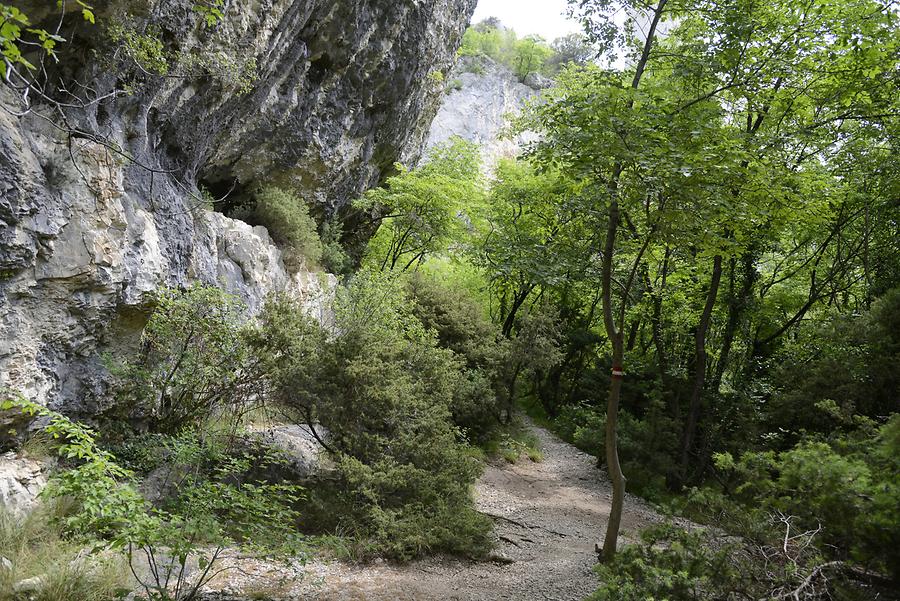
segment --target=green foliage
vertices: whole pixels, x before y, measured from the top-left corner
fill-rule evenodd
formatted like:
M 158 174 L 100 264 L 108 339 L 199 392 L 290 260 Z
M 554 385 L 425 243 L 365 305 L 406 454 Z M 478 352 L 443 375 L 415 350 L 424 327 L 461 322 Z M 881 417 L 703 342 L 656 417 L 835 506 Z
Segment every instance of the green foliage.
M 324 222 L 321 228 L 320 236 L 322 248 L 321 257 L 321 263 L 324 269 L 329 273 L 337 275 L 343 275 L 348 273 L 352 267 L 352 262 L 349 256 L 343 247 L 341 243 L 343 236 L 343 228 L 339 221 L 333 220 Z
M 484 443 L 483 447 L 487 454 L 500 457 L 509 463 L 516 463 L 521 460 L 523 456 L 534 462 L 542 462 L 543 458 L 540 441 L 529 425 L 517 417 L 502 429 L 493 432 L 493 436 Z
M 244 551 L 277 557 L 296 555 L 301 545 L 296 530 L 299 516 L 294 508 L 300 497 L 300 488 L 291 484 L 271 484 L 248 479 L 248 471 L 253 457 L 248 454 L 227 453 L 218 463 L 204 470 L 189 451 L 186 458 L 193 462 L 182 466 L 175 460 L 171 469 L 183 471 L 159 506 L 133 517 L 123 534 L 129 561 L 134 565 L 145 557 L 150 560 L 145 573 L 138 576 L 139 582 L 151 599 L 178 601 L 195 598 L 198 590 L 210 580 L 220 568 L 214 563 L 227 547 L 238 547 Z M 192 559 L 198 562 L 197 572 L 191 575 L 183 569 Z M 203 452 L 203 440 L 193 445 L 196 451 Z
M 270 304 L 262 314 L 260 345 L 274 340 L 276 352 L 265 355 L 281 403 L 328 433 L 325 440 L 337 468 L 338 482 L 310 490 L 310 501 L 322 528 L 343 530 L 364 543 L 368 551 L 403 559 L 438 550 L 478 555 L 487 547 L 489 522 L 473 510 L 470 488 L 480 467 L 466 452 L 452 423 L 450 412 L 463 362 L 453 351 L 439 347 L 435 336 L 414 317 L 403 281 L 388 273 L 361 273 L 338 296 L 334 329 L 326 336 L 320 335 L 302 314 L 288 303 Z
M 184 291 L 169 289 L 161 291 L 157 296 L 154 311 L 142 335 L 140 353 L 136 358 L 117 361 L 110 358 L 108 362 L 117 380 L 116 393 L 119 401 L 113 410 L 128 417 L 148 420 L 149 427 L 156 432 L 174 433 L 185 427 L 202 423 L 219 414 L 234 414 L 248 398 L 247 391 L 255 382 L 242 337 L 243 307 L 239 301 L 216 288 L 195 285 Z
M 123 13 L 107 25 L 106 35 L 113 48 L 112 55 L 116 61 L 111 65 L 127 83 L 127 91 L 158 77 L 209 78 L 239 95 L 249 93 L 257 78 L 257 65 L 255 57 L 242 55 L 237 49 L 222 51 L 201 45 L 193 47 L 174 47 L 166 42 L 163 31 L 159 25 L 142 20 L 127 13 Z M 224 17 L 224 0 L 213 0 L 194 5 L 193 9 L 200 17 L 201 28 L 208 29 L 215 27 Z
M 414 274 L 409 280 L 409 293 L 413 303 L 412 312 L 423 325 L 437 334 L 437 342 L 440 347 L 450 349 L 465 362 L 460 375 L 457 379 L 450 408 L 454 423 L 464 430 L 471 442 L 485 441 L 499 424 L 500 410 L 497 400 L 496 390 L 502 376 L 502 370 L 509 346 L 499 339 L 499 333 L 495 326 L 486 318 L 481 308 L 467 294 L 440 282 L 436 277 Z
M 581 33 L 572 33 L 555 39 L 551 44 L 554 54 L 550 60 L 551 66 L 558 70 L 565 66 L 571 65 L 583 66 L 589 63 L 598 53 L 596 49 L 592 47 L 587 37 Z
M 788 342 L 779 354 L 773 382 L 777 390 L 765 415 L 770 431 L 780 431 L 783 442 L 795 442 L 800 436 L 818 433 L 826 435 L 836 431 L 852 431 L 860 428 L 860 419 L 870 418 L 881 419 L 896 409 L 896 393 L 900 386 L 900 325 L 897 317 L 900 313 L 900 288 L 886 292 L 866 313 L 834 319 L 824 324 L 800 330 L 796 338 Z
M 869 437 L 856 441 L 838 440 L 831 445 L 821 442 L 806 441 L 787 451 L 746 453 L 736 460 L 729 454 L 717 455 L 717 466 L 732 478 L 735 498 L 748 506 L 795 516 L 800 520 L 799 526 L 810 529 L 821 528 L 823 541 L 842 559 L 846 557 L 861 564 L 875 565 L 895 576 L 900 573 L 900 557 L 890 542 L 900 535 L 900 522 L 895 511 L 900 504 L 900 459 L 900 415 L 894 414 L 890 420 Z
M 485 21 L 469 28 L 465 33 L 458 54 L 462 57 L 486 57 L 509 68 L 522 81 L 531 73 L 551 75 L 569 63 L 583 64 L 595 54 L 590 50 L 584 37 L 579 34 L 574 34 L 555 40 L 551 46 L 542 37 L 531 35 L 520 39 L 513 30 L 504 27 L 497 22 Z
M 666 478 L 675 468 L 674 456 L 678 444 L 677 427 L 673 420 L 665 415 L 662 404 L 655 401 L 643 416 L 635 416 L 632 412 L 624 410 L 619 413 L 619 445 L 623 467 L 628 475 L 630 490 L 647 498 L 657 499 L 666 493 Z M 559 415 L 553 422 L 553 427 L 562 438 L 602 460 L 605 441 L 605 415 L 599 406 L 587 404 L 564 406 Z
M 225 0 L 210 0 L 196 4 L 192 6 L 193 11 L 199 14 L 206 28 L 213 28 L 224 18 Z
M 31 23 L 28 16 L 17 7 L 0 3 L 0 55 L 2 59 L 0 66 L 0 77 L 8 79 L 10 70 L 18 66 L 22 66 L 32 71 L 38 68 L 26 58 L 22 50 L 23 45 L 39 48 L 45 55 L 52 58 L 56 57 L 56 45 L 67 40 L 57 33 L 52 33 L 44 29 L 28 27 Z M 95 20 L 92 7 L 81 0 L 76 0 L 76 4 L 80 7 L 83 20 L 92 24 Z
M 485 56 L 502 63 L 510 53 L 516 41 L 516 34 L 512 30 L 492 25 L 478 24 L 466 30 L 458 53 L 460 57 L 473 56 Z
M 532 35 L 516 41 L 513 51 L 512 65 L 514 74 L 523 80 L 531 73 L 543 73 L 549 70 L 548 64 L 553 55 L 553 51 L 541 37 Z
M 454 79 L 447 83 L 446 90 L 447 94 L 448 93 L 456 91 L 460 91 L 463 87 L 463 82 L 459 79 Z
M 672 601 L 697 601 L 703 599 L 730 599 L 740 580 L 740 575 L 731 563 L 728 551 L 711 545 L 704 531 L 688 531 L 667 523 L 641 530 L 641 543 L 625 547 L 612 563 L 604 563 L 597 566 L 596 571 L 601 581 L 599 589 L 587 599 L 594 601 L 646 601 L 652 599 Z
M 76 510 L 61 519 L 65 530 L 77 537 L 84 538 L 117 536 L 135 513 L 139 512 L 142 506 L 142 500 L 132 484 L 133 472 L 119 466 L 112 454 L 98 447 L 95 441 L 96 433 L 84 426 L 14 393 L 8 393 L 0 405 L 0 410 L 18 410 L 32 418 L 43 418 L 48 420 L 44 430 L 56 443 L 56 452 L 60 458 L 75 463 L 75 467 L 61 472 L 49 483 L 44 495 L 49 498 L 68 498 L 76 504 Z
M 170 489 L 164 490 L 157 506 L 151 506 L 137 491 L 134 472 L 120 466 L 113 454 L 98 447 L 93 431 L 18 395 L 9 394 L 0 406 L 2 410 L 18 409 L 31 417 L 49 419 L 44 429 L 57 443 L 57 454 L 72 466 L 56 474 L 42 494 L 45 499 L 65 502 L 69 510 L 55 519 L 69 537 L 84 544 L 94 542 L 97 548 L 123 549 L 140 585 L 152 600 L 177 601 L 194 599 L 198 591 L 214 574 L 215 562 L 224 548 L 232 546 L 269 554 L 295 554 L 299 548 L 295 530 L 299 516 L 293 508 L 299 499 L 300 490 L 296 485 L 255 481 L 249 474 L 251 465 L 258 468 L 279 460 L 277 455 L 267 454 L 260 458 L 248 452 L 239 453 L 211 442 L 207 433 L 185 432 L 175 438 L 156 438 L 168 451 L 167 464 Z M 192 575 L 184 568 L 192 558 L 201 564 L 197 573 Z M 73 580 L 72 585 L 92 583 L 88 575 L 75 574 L 82 580 Z M 146 560 L 146 571 L 140 564 Z
M 255 197 L 256 204 L 251 218 L 254 222 L 266 227 L 276 242 L 284 248 L 284 260 L 289 269 L 297 270 L 306 265 L 317 265 L 322 261 L 323 251 L 322 244 L 316 230 L 316 223 L 310 215 L 307 205 L 293 193 L 273 186 L 262 187 Z M 330 260 L 339 260 L 332 246 Z
M 593 42 L 611 53 L 624 53 L 623 69 L 588 64 L 563 70 L 541 100 L 529 106 L 519 128 L 540 135 L 519 165 L 501 166 L 492 194 L 491 230 L 476 256 L 494 288 L 495 312 L 507 335 L 516 331 L 516 309 L 538 297 L 560 313 L 562 360 L 537 378 L 538 401 L 570 438 L 598 453 L 605 421 L 599 414 L 608 390 L 620 394 L 609 374 L 612 363 L 625 365 L 618 434 L 628 485 L 643 493 L 673 491 L 710 477 L 714 451 L 754 451 L 762 474 L 751 480 L 767 485 L 748 503 L 794 513 L 806 528 L 816 528 L 812 517 L 784 500 L 791 487 L 809 492 L 820 520 L 832 520 L 843 506 L 853 534 L 826 523 L 816 549 L 835 544 L 850 562 L 873 567 L 876 546 L 856 539 L 865 529 L 855 518 L 871 482 L 884 483 L 888 466 L 874 466 L 854 449 L 896 406 L 896 318 L 896 262 L 885 258 L 895 250 L 897 165 L 889 150 L 896 146 L 897 102 L 882 91 L 896 83 L 898 14 L 874 2 L 822 4 L 807 12 L 780 0 L 749 4 L 591 1 L 572 4 Z M 820 500 L 805 483 L 814 481 L 815 457 L 836 498 Z M 667 34 L 648 38 L 648 23 L 664 25 Z M 470 40 L 489 39 L 483 27 Z M 848 479 L 861 488 L 836 483 Z
M 447 247 L 454 234 L 462 230 L 463 223 L 458 213 L 466 203 L 471 202 L 482 193 L 480 177 L 480 155 L 476 145 L 458 138 L 445 145 L 432 149 L 425 164 L 413 170 L 397 165 L 399 174 L 387 179 L 385 187 L 371 190 L 353 203 L 355 208 L 371 213 L 373 218 L 380 219 L 381 225 L 367 252 L 366 262 L 383 270 L 406 270 L 418 266 L 429 256 Z
M 145 30 L 140 31 L 128 22 L 114 22 L 107 27 L 107 34 L 113 43 L 120 46 L 128 58 L 144 71 L 159 75 L 167 75 L 170 70 L 170 58 L 166 51 L 158 28 L 150 27 Z
M 500 373 L 498 394 L 501 406 L 506 414 L 506 423 L 510 423 L 523 382 L 532 382 L 541 380 L 544 374 L 560 361 L 558 319 L 545 307 L 534 307 L 521 321 L 514 337 L 506 342 Z
M 502 322 L 503 333 L 510 337 L 519 311 L 532 294 L 542 288 L 552 288 L 576 280 L 587 267 L 590 256 L 584 246 L 590 235 L 583 229 L 585 212 L 580 195 L 559 173 L 551 169 L 540 171 L 533 164 L 523 161 L 501 161 L 497 168 L 487 204 L 476 209 L 478 216 L 487 223 L 487 231 L 473 246 L 473 262 L 482 269 L 499 306 L 496 318 Z
M 400 282 L 390 277 L 360 274 L 337 306 L 340 336 L 325 347 L 328 354 L 318 359 L 325 363 L 326 377 L 316 412 L 339 453 L 341 471 L 348 484 L 347 504 L 353 507 L 355 525 L 390 555 L 405 559 L 429 550 L 478 553 L 486 546 L 487 519 L 475 517 L 469 489 L 480 469 L 463 451 L 450 420 L 449 408 L 452 402 L 459 365 L 452 351 L 438 348 L 434 339 L 411 314 Z

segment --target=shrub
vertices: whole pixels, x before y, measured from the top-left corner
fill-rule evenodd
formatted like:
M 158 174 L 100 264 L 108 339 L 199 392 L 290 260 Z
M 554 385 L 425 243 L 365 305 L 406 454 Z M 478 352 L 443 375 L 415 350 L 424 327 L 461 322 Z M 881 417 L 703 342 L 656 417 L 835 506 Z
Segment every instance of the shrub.
M 823 536 L 825 531 L 817 527 L 808 529 L 801 517 L 773 510 L 760 504 L 742 506 L 712 488 L 693 489 L 675 502 L 692 517 L 708 523 L 711 529 L 692 525 L 688 529 L 669 521 L 640 530 L 640 543 L 623 547 L 612 562 L 596 567 L 601 583 L 597 591 L 590 599 L 594 601 L 665 599 L 673 601 L 737 601 L 745 599 L 781 599 L 859 601 L 892 597 L 895 582 L 852 563 L 833 559 L 834 551 Z
M 242 316 L 244 308 L 238 300 L 216 288 L 196 285 L 184 291 L 169 289 L 161 291 L 156 298 L 156 306 L 142 334 L 140 353 L 134 359 L 116 360 L 108 357 L 107 362 L 116 379 L 115 392 L 119 403 L 107 417 L 115 420 L 117 411 L 142 418 L 153 432 L 172 433 L 208 420 L 215 415 L 234 415 L 249 396 L 246 390 L 254 384 L 255 377 L 250 367 L 242 332 Z
M 342 245 L 341 240 L 343 236 L 343 229 L 340 221 L 328 221 L 323 224 L 321 231 L 321 242 L 322 246 L 321 261 L 323 267 L 330 273 L 338 275 L 343 275 L 348 273 L 352 267 L 352 261 Z
M 628 489 L 651 499 L 665 493 L 666 487 L 665 476 L 676 468 L 674 458 L 678 440 L 673 419 L 665 414 L 663 402 L 653 400 L 643 416 L 637 417 L 628 411 L 621 410 L 619 414 L 619 447 L 623 470 L 628 480 Z M 605 427 L 605 414 L 600 407 L 588 404 L 563 406 L 553 426 L 563 439 L 574 444 L 580 449 L 597 457 L 599 462 L 604 461 Z
M 291 192 L 272 186 L 265 186 L 255 196 L 256 205 L 252 216 L 255 222 L 266 227 L 276 243 L 284 247 L 284 262 L 289 269 L 298 270 L 305 266 L 315 266 L 321 263 L 323 252 L 322 244 L 316 230 L 316 223 L 310 215 L 308 208 L 304 202 Z
M 48 420 L 45 430 L 58 442 L 57 454 L 74 465 L 54 476 L 43 493 L 45 499 L 64 501 L 69 510 L 54 520 L 72 540 L 99 548 L 123 549 L 136 579 L 149 598 L 159 601 L 189 601 L 196 598 L 199 589 L 219 571 L 216 561 L 226 547 L 237 547 L 270 554 L 294 554 L 297 550 L 295 531 L 298 516 L 292 506 L 298 501 L 299 488 L 288 484 L 270 484 L 247 477 L 253 458 L 248 454 L 227 454 L 216 448 L 208 449 L 208 438 L 187 434 L 172 440 L 171 473 L 184 466 L 183 474 L 157 506 L 152 506 L 137 492 L 133 472 L 120 466 L 113 455 L 97 446 L 94 432 L 60 414 L 15 395 L 10 395 L 0 405 L 3 410 L 16 408 L 30 416 Z M 191 573 L 186 567 L 192 558 L 200 564 L 197 573 Z M 213 466 L 202 465 L 203 458 L 215 459 Z M 78 582 L 67 576 L 73 585 Z
M 500 368 L 500 375 L 497 388 L 499 401 L 506 414 L 506 423 L 510 422 L 516 401 L 520 394 L 521 383 L 540 379 L 547 371 L 562 359 L 558 340 L 559 334 L 559 326 L 556 317 L 538 306 L 522 319 L 515 337 L 506 343 L 503 353 L 503 363 Z
M 451 350 L 438 348 L 435 338 L 412 314 L 402 281 L 387 274 L 361 273 L 338 295 L 335 331 L 315 339 L 316 350 L 308 353 L 306 344 L 273 357 L 279 398 L 291 408 L 324 426 L 328 433 L 327 444 L 335 463 L 337 481 L 313 488 L 310 493 L 312 510 L 318 507 L 319 527 L 348 531 L 364 542 L 366 550 L 404 560 L 434 549 L 475 555 L 485 551 L 490 522 L 473 511 L 470 487 L 479 473 L 479 464 L 465 452 L 449 414 L 462 363 Z M 262 329 L 274 340 L 296 338 L 296 332 L 306 332 L 307 324 L 284 302 L 264 312 Z
M 671 524 L 663 524 L 640 531 L 641 544 L 628 545 L 618 553 L 612 562 L 598 565 L 596 570 L 601 582 L 597 591 L 589 597 L 589 601 L 646 601 L 652 599 L 672 601 L 699 601 L 703 599 L 730 599 L 729 594 L 738 580 L 738 575 L 729 561 L 729 552 L 722 550 L 716 550 L 702 531 L 686 531 Z
M 883 421 L 897 406 L 897 393 L 900 383 L 900 287 L 886 293 L 874 303 L 870 311 L 860 315 L 836 319 L 832 322 L 801 329 L 796 340 L 788 344 L 780 356 L 774 379 L 777 390 L 767 408 L 767 421 L 771 432 L 782 432 L 787 447 L 803 438 L 804 434 L 820 433 L 825 435 L 856 430 L 859 426 L 857 415 Z
M 878 568 L 896 578 L 900 575 L 900 554 L 891 542 L 900 536 L 900 522 L 895 511 L 900 504 L 900 458 L 900 415 L 894 414 L 890 420 L 868 438 L 854 444 L 827 444 L 822 442 L 806 441 L 785 452 L 744 453 L 737 461 L 729 454 L 716 455 L 717 466 L 733 479 L 734 497 L 748 506 L 796 516 L 799 527 L 814 529 L 821 528 L 821 536 L 834 556 Z
M 848 572 L 842 564 L 826 561 L 816 548 L 816 532 L 791 528 L 791 518 L 784 516 L 765 517 L 767 540 L 734 537 L 697 527 L 687 530 L 668 522 L 646 528 L 640 532 L 641 542 L 622 549 L 610 563 L 599 565 L 596 569 L 601 582 L 597 591 L 589 597 L 589 601 L 644 601 L 657 599 L 671 601 L 737 601 L 747 599 L 787 599 L 860 601 L 865 598 L 881 598 L 872 586 L 855 583 L 847 579 Z
M 409 293 L 413 302 L 412 311 L 425 327 L 436 332 L 438 345 L 451 350 L 465 360 L 465 368 L 457 382 L 451 404 L 451 412 L 455 424 L 462 428 L 473 442 L 484 442 L 499 424 L 499 408 L 495 391 L 506 348 L 499 340 L 499 331 L 484 315 L 480 306 L 465 293 L 451 288 L 432 277 L 417 273 L 409 278 Z

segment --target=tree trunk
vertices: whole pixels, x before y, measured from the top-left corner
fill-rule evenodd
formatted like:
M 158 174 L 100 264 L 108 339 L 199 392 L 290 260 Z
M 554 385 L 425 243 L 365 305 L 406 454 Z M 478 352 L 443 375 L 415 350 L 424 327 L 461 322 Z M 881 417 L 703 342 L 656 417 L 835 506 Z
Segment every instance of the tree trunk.
M 722 348 L 711 386 L 711 390 L 715 392 L 719 390 L 724 374 L 727 369 L 734 338 L 741 323 L 744 314 L 750 302 L 750 297 L 756 281 L 755 254 L 754 250 L 748 250 L 742 257 L 743 272 L 741 276 L 740 290 L 735 290 L 736 267 L 734 260 L 732 260 L 732 269 L 728 314 L 723 336 Z
M 617 416 L 623 372 L 623 339 L 621 328 L 617 328 L 612 303 L 612 283 L 613 259 L 620 216 L 618 200 L 618 184 L 625 166 L 618 162 L 614 167 L 607 186 L 610 197 L 609 217 L 602 261 L 601 296 L 603 319 L 607 335 L 613 346 L 613 376 L 611 380 L 607 410 L 605 445 L 608 471 L 613 490 L 613 501 L 602 549 L 597 545 L 600 561 L 609 562 L 615 557 L 624 501 L 625 481 L 618 458 L 617 443 Z M 657 27 L 662 17 L 667 0 L 659 0 L 649 27 L 640 58 L 637 63 L 631 86 L 633 90 L 638 88 L 649 58 Z M 620 319 L 624 326 L 625 310 L 628 299 L 628 288 L 623 292 Z M 628 101 L 628 108 L 633 108 L 633 101 Z
M 688 418 L 683 433 L 680 458 L 680 478 L 682 485 L 686 478 L 690 460 L 690 452 L 693 446 L 702 406 L 701 402 L 705 383 L 707 357 L 706 348 L 706 338 L 719 289 L 722 270 L 722 255 L 716 255 L 714 259 L 712 275 L 706 302 L 695 336 L 695 347 L 694 378 L 690 400 Z
M 608 399 L 605 434 L 605 451 L 608 475 L 613 488 L 613 494 L 609 520 L 603 544 L 601 559 L 608 562 L 615 556 L 618 536 L 623 508 L 626 481 L 619 460 L 617 444 L 617 419 L 623 373 L 623 342 L 621 332 L 613 339 L 613 371 L 611 379 Z
M 534 285 L 530 284 L 526 284 L 523 288 L 514 294 L 513 302 L 503 324 L 501 331 L 504 337 L 509 338 L 511 337 L 513 327 L 515 323 L 515 319 L 517 312 L 534 288 Z

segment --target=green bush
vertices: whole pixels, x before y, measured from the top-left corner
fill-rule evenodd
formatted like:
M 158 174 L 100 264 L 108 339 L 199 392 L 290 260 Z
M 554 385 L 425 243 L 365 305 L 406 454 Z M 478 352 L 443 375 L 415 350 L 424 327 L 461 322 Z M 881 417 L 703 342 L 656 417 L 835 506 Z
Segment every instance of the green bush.
M 406 560 L 431 550 L 479 555 L 488 546 L 489 521 L 473 511 L 471 489 L 481 465 L 468 455 L 451 420 L 450 408 L 463 363 L 451 350 L 438 348 L 435 337 L 413 316 L 403 282 L 389 274 L 360 273 L 338 297 L 335 328 L 328 336 L 308 337 L 295 350 L 271 356 L 280 402 L 328 430 L 327 443 L 335 464 L 337 481 L 310 490 L 310 503 L 319 520 L 319 528 L 349 532 L 364 543 L 367 551 Z M 262 315 L 263 329 L 271 340 L 287 340 L 307 331 L 307 321 L 285 303 L 270 306 Z
M 785 452 L 746 453 L 736 460 L 729 453 L 716 456 L 717 466 L 731 478 L 735 498 L 747 506 L 796 516 L 800 527 L 811 529 L 821 528 L 821 537 L 832 555 L 864 565 L 874 566 L 896 578 L 900 575 L 900 553 L 892 542 L 900 538 L 900 522 L 896 510 L 900 502 L 900 415 L 895 415 L 867 439 L 848 444 L 806 441 Z
M 820 528 L 808 529 L 799 517 L 758 506 L 741 506 L 715 490 L 693 489 L 676 501 L 682 511 L 696 520 L 707 522 L 712 528 L 678 525 L 669 520 L 641 530 L 639 543 L 624 546 L 612 561 L 596 567 L 600 582 L 598 589 L 589 599 L 593 601 L 644 601 L 654 599 L 677 601 L 736 601 L 746 599 L 830 599 L 836 601 L 861 601 L 869 599 L 890 598 L 891 583 L 874 572 L 862 570 L 852 563 L 833 560 L 833 551 L 823 538 Z
M 265 186 L 256 193 L 255 198 L 256 203 L 252 219 L 257 223 L 266 227 L 276 243 L 283 247 L 285 265 L 290 269 L 295 270 L 305 267 L 309 268 L 319 265 L 322 260 L 323 252 L 322 243 L 318 237 L 315 220 L 310 216 L 307 205 L 292 192 L 272 186 Z M 335 249 L 329 249 L 333 255 Z M 329 255 L 330 260 L 335 259 Z
M 8 395 L 0 405 L 3 410 L 17 409 L 29 416 L 48 420 L 44 429 L 56 441 L 58 456 L 67 463 L 66 468 L 54 475 L 42 495 L 47 500 L 66 504 L 66 512 L 54 516 L 53 522 L 69 540 L 98 549 L 123 550 L 137 581 L 148 597 L 160 601 L 189 601 L 221 569 L 215 562 L 229 546 L 271 555 L 294 555 L 299 548 L 296 533 L 298 515 L 293 507 L 299 499 L 299 488 L 288 483 L 271 484 L 251 477 L 250 466 L 277 461 L 275 453 L 260 458 L 248 452 L 231 452 L 211 440 L 207 433 L 188 432 L 164 441 L 169 447 L 167 480 L 170 485 L 156 505 L 149 504 L 137 490 L 135 474 L 119 465 L 114 455 L 96 445 L 95 432 L 18 395 Z M 77 596 L 79 589 L 69 589 L 83 580 L 86 587 L 94 581 L 71 565 L 63 576 L 64 589 Z M 195 574 L 183 568 L 193 559 L 200 567 Z M 0 535 L 5 536 L 6 524 L 0 521 Z M 64 595 L 53 599 L 70 599 Z
M 340 221 L 328 221 L 323 224 L 321 231 L 321 242 L 322 246 L 321 259 L 322 266 L 330 273 L 338 275 L 343 275 L 348 273 L 352 267 L 352 261 L 342 245 L 341 240 L 343 236 L 343 229 Z
M 596 571 L 601 582 L 597 591 L 589 597 L 588 601 L 646 601 L 650 600 L 683 601 L 694 601 L 718 599 L 731 599 L 730 593 L 737 589 L 740 577 L 731 563 L 728 551 L 714 548 L 703 531 L 688 531 L 667 523 L 641 530 L 641 543 L 627 546 L 618 553 L 612 562 L 598 565 Z
M 107 363 L 115 377 L 114 393 L 118 401 L 106 415 L 108 421 L 121 423 L 125 418 L 144 421 L 151 431 L 174 434 L 183 428 L 198 425 L 216 416 L 234 416 L 249 398 L 248 389 L 256 382 L 243 337 L 243 305 L 235 298 L 216 288 L 196 285 L 184 291 L 167 289 L 160 292 L 155 301 L 155 308 L 142 334 L 140 351 L 136 357 L 120 359 L 108 357 Z
M 666 493 L 666 475 L 673 472 L 676 466 L 674 459 L 678 441 L 674 420 L 665 414 L 663 404 L 657 401 L 652 403 L 640 419 L 624 409 L 619 411 L 619 449 L 623 470 L 628 480 L 628 490 L 652 499 Z M 557 419 L 553 421 L 553 427 L 563 439 L 574 444 L 580 449 L 597 457 L 601 465 L 605 459 L 605 412 L 601 407 L 587 404 L 563 406 Z
M 795 340 L 788 344 L 780 355 L 774 379 L 776 391 L 766 409 L 766 417 L 770 431 L 783 433 L 782 440 L 793 445 L 806 434 L 820 433 L 826 435 L 851 432 L 859 427 L 857 416 L 881 420 L 897 408 L 897 391 L 900 385 L 900 288 L 886 292 L 867 313 L 838 319 L 801 330 Z
M 412 311 L 425 327 L 436 332 L 438 345 L 451 350 L 465 361 L 464 370 L 455 387 L 451 407 L 454 423 L 464 430 L 472 442 L 484 442 L 499 424 L 500 410 L 495 392 L 508 345 L 501 344 L 498 328 L 485 317 L 480 306 L 465 293 L 440 282 L 437 278 L 415 273 L 409 278 L 409 293 L 413 302 Z

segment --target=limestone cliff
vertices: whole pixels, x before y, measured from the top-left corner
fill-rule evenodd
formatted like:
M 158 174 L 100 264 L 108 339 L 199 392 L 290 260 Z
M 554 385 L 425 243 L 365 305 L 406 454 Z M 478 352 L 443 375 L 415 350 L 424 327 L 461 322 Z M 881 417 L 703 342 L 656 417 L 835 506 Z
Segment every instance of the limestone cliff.
M 197 186 L 237 197 L 262 181 L 296 188 L 324 216 L 340 214 L 353 225 L 347 202 L 381 180 L 398 160 L 413 161 L 419 155 L 441 91 L 434 73 L 448 74 L 461 36 L 474 7 L 474 0 L 269 0 L 225 3 L 224 19 L 212 28 L 201 27 L 192 1 L 160 0 L 153 2 L 114 2 L 98 9 L 96 27 L 67 15 L 68 49 L 51 68 L 50 80 L 77 82 L 85 97 L 58 105 L 14 93 L 8 85 L 0 85 L 0 323 L 0 384 L 15 387 L 30 397 L 76 413 L 89 414 L 104 394 L 100 352 L 133 341 L 146 319 L 148 294 L 163 285 L 183 286 L 192 281 L 217 282 L 256 309 L 271 290 L 288 290 L 315 310 L 317 298 L 326 293 L 329 276 L 307 272 L 289 274 L 266 231 L 203 208 Z M 154 73 L 135 60 L 126 81 L 129 46 L 113 43 L 103 26 L 123 17 L 135 3 L 142 9 L 126 19 L 133 31 L 150 32 L 178 62 L 167 74 Z M 23 3 L 40 24 L 52 18 L 46 2 Z
M 480 144 L 486 172 L 490 172 L 498 160 L 517 155 L 528 142 L 533 139 L 533 135 L 526 133 L 513 136 L 508 133 L 511 120 L 520 113 L 527 102 L 538 95 L 541 88 L 548 84 L 541 78 L 535 77 L 527 79 L 525 83 L 519 81 L 508 68 L 485 57 L 468 57 L 459 61 L 448 79 L 447 93 L 432 124 L 427 141 L 428 148 L 444 142 L 454 135 Z

